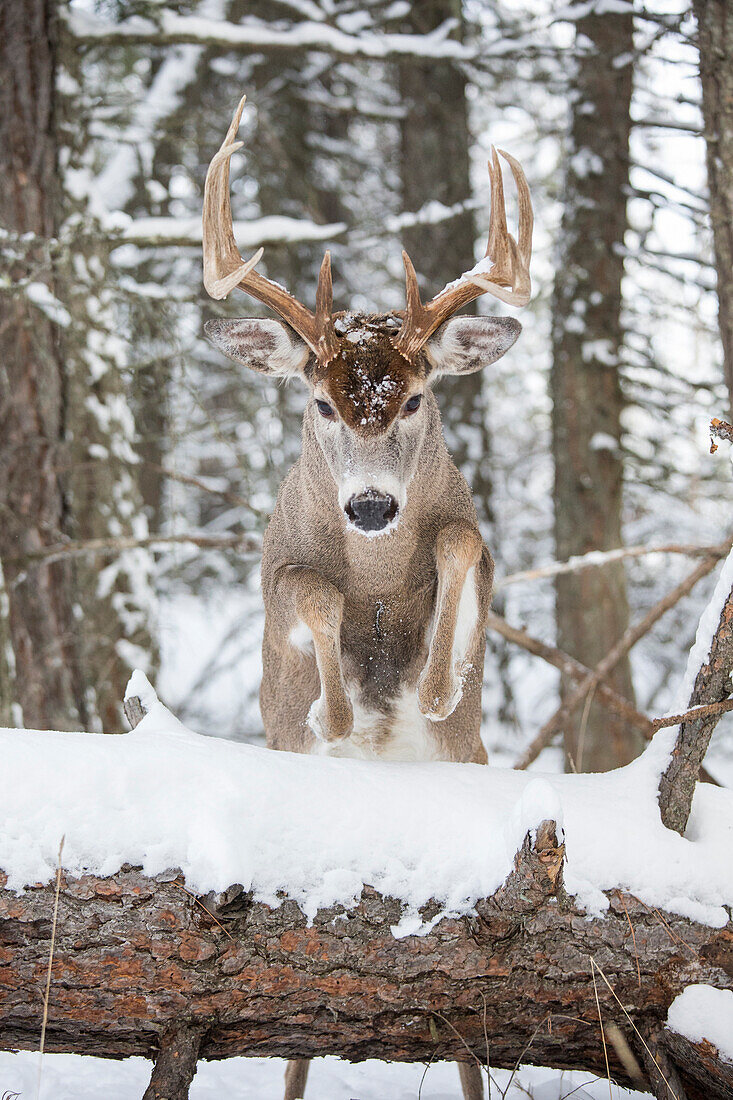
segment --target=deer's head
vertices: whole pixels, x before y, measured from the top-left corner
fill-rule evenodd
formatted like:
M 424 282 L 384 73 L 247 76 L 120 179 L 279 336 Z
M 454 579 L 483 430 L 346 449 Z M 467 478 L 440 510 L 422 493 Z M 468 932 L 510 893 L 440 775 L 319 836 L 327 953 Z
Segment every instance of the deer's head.
M 212 298 L 223 299 L 236 285 L 274 310 L 285 322 L 267 319 L 214 320 L 205 324 L 207 334 L 227 356 L 257 371 L 281 378 L 298 376 L 309 386 L 312 398 L 306 414 L 334 480 L 348 524 L 365 533 L 382 533 L 396 525 L 428 431 L 440 422 L 431 386 L 440 376 L 471 373 L 498 360 L 516 341 L 522 326 L 513 318 L 451 317 L 459 309 L 485 292 L 513 305 L 524 306 L 530 297 L 529 267 L 533 220 L 529 191 L 523 171 L 514 158 L 502 152 L 513 173 L 519 197 L 519 243 L 507 232 L 501 172 L 496 150 L 488 166 L 491 182 L 491 222 L 485 259 L 424 305 L 421 301 L 414 267 L 405 252 L 406 307 L 403 313 L 373 316 L 333 312 L 330 254 L 324 255 L 313 313 L 279 285 L 253 271 L 263 253 L 262 248 L 245 263 L 234 241 L 229 194 L 229 159 L 242 143 L 234 141 L 245 102 L 242 98 L 222 146 L 210 164 L 206 180 L 203 223 L 204 285 Z

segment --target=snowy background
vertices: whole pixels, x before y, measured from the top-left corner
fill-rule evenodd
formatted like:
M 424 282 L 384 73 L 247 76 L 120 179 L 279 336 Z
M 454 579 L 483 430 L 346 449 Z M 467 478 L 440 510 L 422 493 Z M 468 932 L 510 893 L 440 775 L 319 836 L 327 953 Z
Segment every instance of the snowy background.
M 418 16 L 428 6 L 399 0 L 205 0 L 74 0 L 62 4 L 57 90 L 64 217 L 53 247 L 68 260 L 73 293 L 55 295 L 41 276 L 30 275 L 21 288 L 33 310 L 60 328 L 71 366 L 69 447 L 71 538 L 128 538 L 139 545 L 78 559 L 78 575 L 88 587 L 73 609 L 89 657 L 89 731 L 125 729 L 118 703 L 131 668 L 144 667 L 169 709 L 198 734 L 237 744 L 192 740 L 193 757 L 259 753 L 264 740 L 257 700 L 263 615 L 257 551 L 231 547 L 239 537 L 259 542 L 284 474 L 297 453 L 304 392 L 240 371 L 204 341 L 203 322 L 215 315 L 257 315 L 258 305 L 235 293 L 223 307 L 207 299 L 201 286 L 200 215 L 204 174 L 242 92 L 249 93 L 241 131 L 246 146 L 231 164 L 235 231 L 243 253 L 265 244 L 264 271 L 310 303 L 324 247 L 332 249 L 336 307 L 379 310 L 403 306 L 402 246 L 411 233 L 442 242 L 470 211 L 476 230 L 474 254 L 440 276 L 446 282 L 483 254 L 488 206 L 487 153 L 492 142 L 518 156 L 527 171 L 535 207 L 534 299 L 522 317 L 522 341 L 469 391 L 442 394 L 448 441 L 474 488 L 484 533 L 497 563 L 497 610 L 549 643 L 556 638 L 555 589 L 549 577 L 502 585 L 504 577 L 554 561 L 551 370 L 553 299 L 568 165 L 581 177 L 596 166 L 569 142 L 570 80 L 587 44 L 575 25 L 583 6 L 539 0 L 472 0 L 435 6 L 448 20 L 427 33 Z M 635 5 L 630 149 L 620 377 L 625 401 L 620 442 L 597 434 L 596 448 L 617 448 L 624 469 L 623 534 L 626 544 L 719 543 L 729 531 L 733 486 L 727 444 L 708 454 L 708 419 L 726 414 L 707 203 L 697 52 L 686 4 L 649 0 Z M 433 66 L 451 58 L 465 85 L 470 164 L 464 195 L 446 204 L 435 193 L 410 206 L 401 149 L 417 107 L 397 58 L 401 49 Z M 491 636 L 487 657 L 482 734 L 493 764 L 510 769 L 559 702 L 559 676 L 550 666 Z M 701 613 L 709 606 L 701 637 L 710 638 L 718 569 L 695 588 L 631 652 L 637 707 L 652 716 L 685 706 L 691 683 L 685 669 Z M 2 764 L 15 769 L 6 809 L 26 825 L 0 840 L 0 865 L 16 868 L 19 883 L 52 872 L 58 839 L 83 792 L 69 787 L 68 802 L 23 796 L 37 747 L 52 761 L 55 741 L 33 741 L 9 737 Z M 317 1100 L 417 1097 L 425 1068 L 367 1063 L 353 1068 L 329 1058 L 314 1065 L 307 1095 Z M 139 1097 L 150 1066 L 48 1055 L 43 1066 L 42 1097 Z M 191 1097 L 277 1097 L 283 1065 L 257 1059 L 200 1066 Z M 626 563 L 630 619 L 635 621 L 692 569 L 688 557 L 652 554 Z M 513 1079 L 499 1072 L 492 1094 L 541 1100 L 608 1095 L 609 1085 L 583 1075 L 524 1069 Z M 697 914 L 730 903 L 717 849 L 690 867 L 671 860 L 685 882 L 678 895 Z M 608 843 L 614 883 L 655 890 L 657 903 L 671 905 L 670 883 L 651 874 L 656 833 L 647 852 Z M 35 1096 L 38 1056 L 0 1054 L 0 1091 Z M 95 837 L 69 836 L 68 855 L 87 867 L 106 852 L 111 865 L 121 852 L 111 818 Z M 719 782 L 733 783 L 733 715 L 720 721 L 706 764 Z M 457 1095 L 456 1067 L 433 1064 L 422 1082 L 422 1100 Z M 99 767 L 99 790 L 118 743 L 104 739 L 96 765 L 84 738 L 84 775 Z M 530 772 L 560 773 L 565 765 L 560 747 L 549 747 Z M 504 773 L 506 811 L 529 778 Z M 470 859 L 455 887 L 463 902 L 472 895 Z M 584 876 L 588 904 L 607 883 L 593 881 L 588 860 Z M 508 849 L 498 842 L 488 880 L 500 874 Z M 228 844 L 218 871 L 240 881 L 248 869 L 227 865 Z M 622 0 L 601 0 L 599 12 L 628 11 Z M 66 821 L 38 818 L 55 805 L 65 808 Z M 624 797 L 619 787 L 604 791 L 606 806 Z M 8 269 L 21 253 L 21 243 L 10 242 Z M 206 838 L 207 806 L 202 799 L 198 821 Z M 15 704 L 12 725 L 28 724 Z M 184 787 L 188 757 L 177 764 Z M 60 793 L 50 762 L 47 782 Z

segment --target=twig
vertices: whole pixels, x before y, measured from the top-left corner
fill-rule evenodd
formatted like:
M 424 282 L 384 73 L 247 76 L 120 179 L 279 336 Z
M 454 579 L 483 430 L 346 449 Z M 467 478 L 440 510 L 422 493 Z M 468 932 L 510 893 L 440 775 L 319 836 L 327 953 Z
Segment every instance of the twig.
M 656 1067 L 666 1084 L 673 1100 L 685 1100 L 684 1096 L 679 1096 L 674 1092 L 647 1043 L 628 1012 L 618 997 L 601 967 L 591 958 L 592 968 L 597 970 L 604 982 L 626 1017 L 642 1044 L 649 1058 Z
M 664 614 L 678 603 L 702 578 L 710 573 L 722 556 L 730 551 L 733 540 L 729 539 L 717 549 L 715 556 L 711 555 L 702 561 L 683 581 L 667 594 L 635 625 L 627 629 L 605 657 L 543 726 L 516 767 L 519 771 L 526 769 L 549 743 L 554 735 L 571 717 L 576 707 L 582 702 L 589 691 L 604 679 L 637 642 L 647 633 Z
M 689 951 L 691 956 L 699 962 L 701 961 L 698 952 L 679 936 L 671 927 L 660 911 L 654 907 L 642 902 L 647 910 L 654 913 L 666 930 L 671 942 L 679 944 Z
M 586 554 L 574 556 L 563 562 L 553 562 L 543 567 L 517 572 L 498 579 L 494 586 L 494 591 L 522 582 L 573 573 L 628 558 L 635 558 L 656 553 L 672 554 L 697 557 L 724 556 L 720 547 L 691 544 L 663 544 L 657 546 L 637 545 L 604 551 L 592 551 Z
M 126 550 L 140 548 L 154 548 L 180 544 L 191 544 L 203 549 L 237 549 L 245 553 L 258 553 L 261 549 L 260 543 L 249 535 L 209 536 L 192 534 L 163 536 L 155 535 L 143 537 L 122 536 L 65 542 L 15 556 L 8 556 L 4 558 L 5 563 L 17 564 L 21 565 L 42 562 L 46 564 L 72 557 L 122 552 Z
M 593 960 L 591 957 L 591 972 L 598 1015 L 604 1055 L 609 1091 L 610 1100 L 613 1100 L 607 1049 L 601 1010 L 595 975 L 595 969 Z
M 236 493 L 229 490 L 218 489 L 209 485 L 199 478 L 189 474 L 180 473 L 162 465 L 151 461 L 145 460 L 140 464 L 159 473 L 166 478 L 187 485 L 194 487 L 208 494 L 213 495 L 234 506 L 246 508 L 251 513 L 261 518 L 269 518 L 268 513 L 252 505 L 250 501 Z
M 44 1000 L 44 1005 L 39 1053 L 37 1089 L 37 1100 L 40 1096 L 43 1058 L 45 1046 L 45 1039 L 49 1007 L 53 960 L 57 925 L 62 867 L 62 854 L 65 836 L 62 836 L 59 847 L 51 937 Z
M 488 1100 L 491 1100 L 491 1082 L 490 1059 L 490 1046 L 487 1029 L 487 1007 L 485 994 L 482 993 L 483 1010 L 482 1021 L 485 1044 L 487 1072 L 488 1080 Z
M 654 728 L 654 732 L 659 729 L 672 726 L 695 719 L 714 716 L 719 717 L 733 709 L 733 699 L 726 699 L 719 702 L 698 705 L 692 707 L 683 713 L 651 720 L 651 724 Z
M 219 927 L 229 939 L 233 941 L 234 938 L 221 923 L 208 909 L 200 900 L 197 896 L 188 890 L 181 884 L 173 880 L 170 884 L 180 889 L 196 902 L 203 910 Z
M 559 669 L 563 674 L 580 682 L 592 673 L 592 670 L 558 648 L 540 641 L 524 630 L 510 625 L 503 617 L 490 609 L 488 616 L 487 625 L 509 641 L 514 643 Z M 611 687 L 600 682 L 597 687 L 597 697 L 607 706 L 619 714 L 650 738 L 655 730 L 651 720 Z
M 641 989 L 642 984 L 641 980 L 639 959 L 635 936 L 635 934 L 628 910 L 622 894 L 619 890 L 618 895 L 619 899 L 624 909 L 631 933 L 637 970 L 638 984 L 638 988 Z
M 533 1042 L 538 1033 L 547 1021 L 552 1019 L 551 1013 L 544 1016 L 535 1028 L 530 1038 L 522 1050 L 513 1067 L 505 1089 L 502 1094 L 502 1097 L 505 1097 L 508 1091 L 520 1065 L 523 1059 Z
M 437 1056 L 438 1052 L 437 1047 L 425 1065 L 424 1071 L 421 1078 L 418 1090 L 417 1100 L 421 1100 L 422 1094 L 422 1090 L 426 1076 L 433 1062 Z

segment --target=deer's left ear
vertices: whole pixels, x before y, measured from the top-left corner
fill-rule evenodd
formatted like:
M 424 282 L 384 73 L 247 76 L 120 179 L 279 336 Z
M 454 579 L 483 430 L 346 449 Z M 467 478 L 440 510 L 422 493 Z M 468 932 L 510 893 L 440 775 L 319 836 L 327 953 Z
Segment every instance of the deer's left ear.
M 423 347 L 431 369 L 428 377 L 431 382 L 444 375 L 458 375 L 472 373 L 497 361 L 516 341 L 521 331 L 521 325 L 516 319 L 508 317 L 468 317 L 452 318 L 444 323 Z
M 215 319 L 207 321 L 204 326 L 207 337 L 228 357 L 258 372 L 281 378 L 301 376 L 309 355 L 308 347 L 289 326 L 278 320 L 255 318 Z

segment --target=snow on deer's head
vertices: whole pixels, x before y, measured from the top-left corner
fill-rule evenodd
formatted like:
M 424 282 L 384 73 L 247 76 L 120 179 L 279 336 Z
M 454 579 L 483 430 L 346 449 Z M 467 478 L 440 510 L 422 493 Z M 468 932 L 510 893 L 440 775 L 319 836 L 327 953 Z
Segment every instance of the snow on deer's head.
M 499 158 L 494 150 L 489 166 L 492 189 L 490 230 L 486 258 L 424 305 L 421 301 L 415 271 L 405 252 L 406 308 L 403 314 L 369 315 L 333 312 L 330 254 L 326 252 L 319 277 L 314 314 L 281 287 L 253 270 L 263 254 L 261 249 L 245 263 L 234 241 L 229 194 L 229 158 L 241 143 L 234 141 L 244 104 L 242 98 L 222 146 L 211 162 L 206 180 L 203 226 L 204 282 L 209 295 L 221 300 L 237 285 L 276 311 L 285 322 L 266 319 L 212 320 L 205 325 L 207 335 L 227 356 L 257 371 L 281 378 L 300 377 L 312 390 L 307 416 L 337 488 L 339 501 L 350 528 L 372 535 L 390 531 L 397 523 L 426 438 L 440 427 L 437 406 L 429 386 L 442 375 L 470 373 L 494 362 L 516 341 L 522 326 L 512 318 L 452 317 L 453 313 L 486 291 L 507 302 L 522 306 L 529 300 L 532 210 L 524 173 L 514 158 L 502 153 L 512 169 L 519 196 L 519 243 L 507 232 Z

